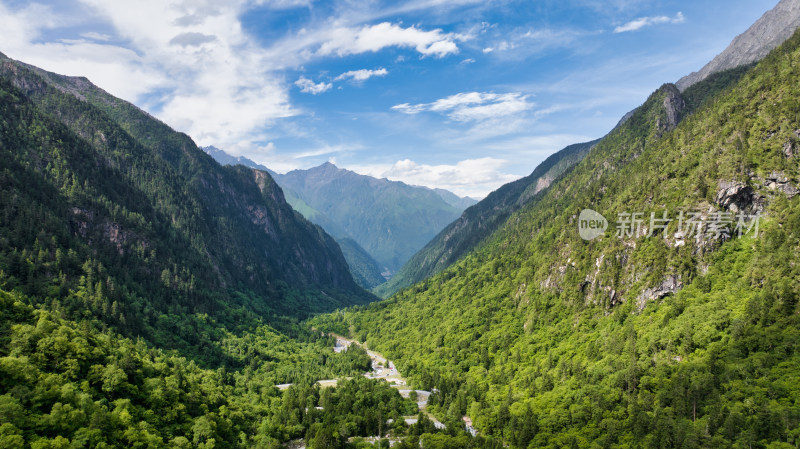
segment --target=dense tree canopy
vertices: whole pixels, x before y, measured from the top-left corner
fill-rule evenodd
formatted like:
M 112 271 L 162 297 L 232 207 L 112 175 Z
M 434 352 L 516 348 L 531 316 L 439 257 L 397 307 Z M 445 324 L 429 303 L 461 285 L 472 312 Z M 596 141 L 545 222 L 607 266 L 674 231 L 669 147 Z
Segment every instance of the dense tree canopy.
M 395 360 L 402 371 L 423 388 L 439 390 L 430 400 L 433 412 L 450 423 L 468 415 L 482 434 L 496 436 L 514 447 L 793 447 L 800 443 L 799 333 L 800 261 L 800 198 L 795 191 L 800 170 L 797 151 L 800 132 L 800 33 L 755 67 L 716 76 L 687 93 L 688 103 L 672 85 L 662 87 L 537 201 L 515 214 L 477 250 L 438 275 L 398 293 L 389 300 L 314 319 L 317 327 L 348 331 Z M 739 238 L 732 222 L 727 225 L 731 238 L 676 238 L 677 221 L 664 234 L 616 237 L 613 224 L 619 213 L 641 212 L 645 215 L 699 210 L 709 217 L 716 213 L 761 213 L 758 236 L 753 230 Z M 579 237 L 577 218 L 583 208 L 598 210 L 611 221 L 605 236 L 586 242 Z

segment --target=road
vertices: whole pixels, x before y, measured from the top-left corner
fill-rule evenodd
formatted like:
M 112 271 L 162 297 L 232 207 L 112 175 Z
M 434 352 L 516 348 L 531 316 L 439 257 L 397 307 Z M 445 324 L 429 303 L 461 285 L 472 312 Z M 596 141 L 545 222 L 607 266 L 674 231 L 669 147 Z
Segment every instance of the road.
M 437 428 L 445 428 L 444 424 L 440 422 L 432 415 L 425 411 L 427 407 L 428 402 L 431 392 L 424 390 L 413 390 L 407 387 L 407 380 L 403 377 L 394 364 L 380 353 L 369 349 L 366 345 L 354 340 L 332 333 L 330 335 L 336 339 L 333 350 L 338 353 L 344 351 L 351 345 L 355 344 L 365 349 L 372 361 L 371 366 L 372 370 L 364 374 L 365 377 L 372 379 L 385 379 L 392 387 L 397 388 L 402 397 L 409 398 L 411 391 L 416 391 L 418 408 L 426 413 Z M 322 387 L 334 387 L 338 384 L 338 379 L 326 379 L 316 382 Z M 407 423 L 412 424 L 416 422 L 416 416 L 404 417 Z M 281 384 L 275 386 L 282 390 L 288 389 L 292 384 Z
M 371 379 L 385 379 L 392 387 L 397 388 L 402 397 L 409 398 L 412 391 L 416 391 L 418 408 L 426 413 L 437 428 L 445 428 L 445 425 L 439 421 L 432 415 L 426 411 L 428 402 L 431 392 L 424 390 L 414 390 L 407 387 L 407 381 L 401 374 L 393 363 L 380 353 L 369 349 L 366 345 L 354 340 L 332 333 L 330 335 L 336 339 L 334 350 L 336 352 L 341 352 L 347 349 L 350 345 L 355 344 L 365 349 L 372 361 L 372 371 L 365 373 L 364 376 Z M 322 386 L 336 386 L 336 380 L 319 381 Z M 416 416 L 408 416 L 403 418 L 408 424 L 412 424 L 416 423 Z

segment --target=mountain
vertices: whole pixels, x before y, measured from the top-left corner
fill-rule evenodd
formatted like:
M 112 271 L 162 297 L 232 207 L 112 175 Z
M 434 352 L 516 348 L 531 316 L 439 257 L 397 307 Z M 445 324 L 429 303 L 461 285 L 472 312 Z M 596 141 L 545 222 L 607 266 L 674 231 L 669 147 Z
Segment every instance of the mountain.
M 438 188 L 431 189 L 438 194 L 442 199 L 450 205 L 458 209 L 464 210 L 473 205 L 479 202 L 479 200 L 469 197 L 461 197 L 447 190 Z
M 591 148 L 585 157 L 542 192 L 542 196 L 513 213 L 484 243 L 438 274 L 398 293 L 388 300 L 316 318 L 314 326 L 348 332 L 392 359 L 413 385 L 433 390 L 427 408 L 445 422 L 456 423 L 468 418 L 480 434 L 500 439 L 510 447 L 640 447 L 644 448 L 755 447 L 791 447 L 800 433 L 800 416 L 797 412 L 800 324 L 800 155 L 800 32 L 744 73 L 712 81 L 718 85 L 695 90 L 705 96 L 693 108 L 675 85 L 664 84 L 624 122 Z
M 283 189 L 286 200 L 293 208 L 307 219 L 321 226 L 330 234 L 340 236 L 335 238 L 341 249 L 353 277 L 357 284 L 366 289 L 370 290 L 386 281 L 385 273 L 387 277 L 391 274 L 353 239 L 347 236 L 348 234 L 340 225 L 309 205 L 295 192 L 287 187 Z
M 354 282 L 337 243 L 320 228 L 307 221 L 286 202 L 280 188 L 267 173 L 240 166 L 224 168 L 198 148 L 188 136 L 177 132 L 132 105 L 106 93 L 83 78 L 61 76 L 3 57 L 0 61 L 0 128 L 0 170 L 2 174 L 0 266 L 0 290 L 19 291 L 43 304 L 61 304 L 60 311 L 72 319 L 91 318 L 126 335 L 142 337 L 161 347 L 178 349 L 189 356 L 208 363 L 243 363 L 226 355 L 218 333 L 267 321 L 280 326 L 284 316 L 299 320 L 313 313 L 374 299 Z
M 284 190 L 293 192 L 297 199 L 289 201 L 310 220 L 321 226 L 338 239 L 350 238 L 369 253 L 386 271 L 394 272 L 418 250 L 461 213 L 461 209 L 450 204 L 438 193 L 428 188 L 411 186 L 401 182 L 378 179 L 339 168 L 328 162 L 312 169 L 295 171 L 275 175 L 275 180 Z
M 386 281 L 382 274 L 384 270 L 377 261 L 357 243 L 349 237 L 339 237 L 335 239 L 341 250 L 350 269 L 351 274 L 358 285 L 365 289 L 369 290 Z M 328 233 L 339 236 L 345 236 L 348 234 L 338 224 L 330 220 L 322 213 L 310 206 L 295 192 L 285 186 L 282 190 L 286 200 L 293 208 L 307 219 L 322 226 Z M 273 178 L 281 176 L 266 167 L 244 157 L 234 157 L 213 146 L 202 147 L 200 148 L 222 165 L 241 165 L 266 172 Z
M 359 245 L 353 239 L 345 237 L 337 240 L 355 281 L 361 286 L 366 289 L 371 289 L 385 282 L 384 274 L 388 275 L 377 261 L 374 260 L 370 254 Z
M 393 418 L 392 436 L 419 443 L 420 435 L 443 436 L 426 415 L 418 414 L 418 422 L 407 427 L 401 417 L 418 413 L 418 405 L 382 380 L 364 378 L 374 362 L 358 344 L 336 353 L 335 340 L 302 322 L 308 315 L 377 299 L 355 285 L 338 244 L 319 227 L 308 222 L 285 201 L 281 190 L 267 172 L 241 166 L 223 167 L 198 148 L 188 136 L 176 132 L 139 109 L 100 90 L 84 78 L 64 77 L 0 56 L 0 333 L 0 448 L 223 448 L 281 447 L 305 438 L 311 447 L 345 447 L 349 439 L 384 434 Z M 340 379 L 335 387 L 320 389 L 317 380 Z M 285 391 L 275 387 L 291 383 Z
M 284 175 L 276 173 L 246 158 L 232 156 L 214 147 L 203 147 L 205 151 L 223 165 L 243 165 L 269 172 L 282 188 L 288 202 L 307 219 L 319 225 L 336 238 L 350 267 L 362 267 L 353 271 L 353 276 L 361 286 L 370 289 L 385 281 L 385 276 L 375 277 L 374 263 L 363 258 L 367 255 L 381 267 L 377 272 L 389 277 L 417 250 L 463 210 L 479 201 L 472 198 L 459 196 L 444 189 L 431 189 L 371 177 L 340 169 L 330 162 L 308 170 L 296 170 Z M 417 219 L 422 228 L 415 228 Z M 360 201 L 357 206 L 351 201 Z
M 375 289 L 377 295 L 385 298 L 400 290 L 423 280 L 447 268 L 477 246 L 486 238 L 503 225 L 511 214 L 535 199 L 557 178 L 584 157 L 596 141 L 571 145 L 550 156 L 543 162 L 528 176 L 504 185 L 473 206 L 465 210 L 458 219 L 451 223 L 409 260 L 391 280 Z
M 676 82 L 677 87 L 682 91 L 712 74 L 744 65 L 751 64 L 763 58 L 772 50 L 792 36 L 800 25 L 800 0 L 781 0 L 772 10 L 768 11 L 747 30 L 735 38 L 723 52 L 718 55 L 698 72 L 694 72 L 682 78 Z
M 307 219 L 321 226 L 329 233 L 340 237 L 335 238 L 340 247 L 354 279 L 358 285 L 365 289 L 370 290 L 386 281 L 383 275 L 385 269 L 365 250 L 353 238 L 347 237 L 348 233 L 340 225 L 309 205 L 293 190 L 285 186 L 283 190 L 286 200 L 293 208 Z M 266 167 L 244 157 L 234 157 L 215 147 L 209 146 L 200 148 L 222 165 L 241 165 L 268 172 L 274 179 L 282 176 L 270 170 Z M 457 208 L 463 204 L 468 204 L 475 201 L 470 198 L 462 198 L 448 191 L 440 189 L 434 190 L 447 202 Z
M 247 167 L 269 172 L 271 176 L 275 174 L 268 169 L 268 168 L 245 157 L 241 156 L 236 157 L 228 154 L 222 150 L 213 146 L 199 147 L 221 165 L 243 165 Z
M 580 161 L 601 139 L 593 141 L 570 145 L 547 158 L 528 176 L 502 186 L 472 207 L 468 209 L 408 261 L 394 277 L 374 290 L 380 297 L 387 298 L 398 291 L 434 275 L 451 265 L 478 246 L 507 220 L 509 216 L 530 202 L 539 199 L 552 182 Z M 695 111 L 710 98 L 737 81 L 752 68 L 751 64 L 710 74 L 702 83 L 697 83 L 687 88 L 680 97 L 683 103 L 680 112 L 673 110 L 667 115 L 674 124 L 684 115 Z M 614 128 L 618 128 L 635 114 L 638 108 L 626 114 Z

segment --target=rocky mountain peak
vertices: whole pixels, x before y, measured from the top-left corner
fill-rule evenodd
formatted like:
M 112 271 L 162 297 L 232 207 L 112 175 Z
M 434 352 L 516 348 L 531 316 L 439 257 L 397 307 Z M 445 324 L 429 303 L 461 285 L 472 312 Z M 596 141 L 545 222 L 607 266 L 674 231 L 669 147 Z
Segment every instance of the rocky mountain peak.
M 769 52 L 788 39 L 800 25 L 800 0 L 781 0 L 773 9 L 767 12 L 747 30 L 735 38 L 728 47 L 700 70 L 692 73 L 680 79 L 675 85 L 682 91 L 712 74 L 755 62 L 765 57 Z

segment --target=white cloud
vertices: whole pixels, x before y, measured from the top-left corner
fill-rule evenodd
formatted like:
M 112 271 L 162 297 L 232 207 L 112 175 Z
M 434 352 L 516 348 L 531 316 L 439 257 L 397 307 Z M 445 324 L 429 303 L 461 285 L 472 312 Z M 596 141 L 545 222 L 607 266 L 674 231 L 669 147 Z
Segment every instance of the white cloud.
M 85 76 L 109 92 L 140 105 L 176 129 L 189 133 L 200 145 L 214 144 L 235 155 L 245 155 L 278 170 L 300 168 L 329 153 L 347 159 L 342 149 L 315 142 L 318 149 L 294 153 L 283 148 L 285 135 L 305 142 L 315 139 L 313 127 L 302 127 L 293 120 L 279 120 L 301 114 L 290 102 L 290 91 L 296 86 L 302 91 L 316 94 L 332 88 L 336 72 L 297 78 L 297 68 L 307 63 L 312 68 L 319 59 L 375 52 L 391 48 L 397 49 L 384 64 L 422 57 L 439 58 L 458 54 L 463 43 L 476 38 L 480 31 L 453 33 L 395 22 L 398 16 L 390 14 L 377 19 L 372 10 L 360 15 L 346 11 L 352 4 L 342 7 L 343 15 L 309 22 L 309 27 L 268 42 L 258 41 L 242 29 L 241 17 L 256 2 L 270 8 L 311 7 L 311 0 L 234 0 L 227 2 L 172 0 L 143 0 L 134 3 L 105 0 L 79 0 L 81 5 L 68 8 L 0 0 L 0 50 L 11 57 L 60 73 Z M 519 171 L 518 165 L 509 169 L 502 158 L 512 159 L 512 147 L 501 155 L 477 141 L 502 134 L 515 138 L 523 130 L 528 131 L 536 113 L 531 100 L 521 93 L 472 92 L 453 95 L 430 103 L 396 105 L 393 110 L 411 114 L 426 111 L 440 114 L 467 126 L 454 126 L 442 141 L 457 142 L 460 137 L 471 152 L 465 161 L 437 166 L 405 160 L 383 166 L 375 173 L 417 184 L 447 188 L 465 194 L 480 196 L 517 177 L 505 171 Z M 493 35 L 497 41 L 474 45 L 477 54 L 484 45 L 510 49 L 527 30 L 510 35 Z M 389 74 L 385 68 L 345 71 L 338 78 L 355 81 Z M 446 0 L 420 0 L 415 7 L 425 8 L 437 3 L 443 11 L 454 6 Z M 396 114 L 386 113 L 387 118 L 400 122 Z M 295 148 L 296 143 L 286 138 L 287 146 Z M 68 39 L 53 40 L 61 33 Z M 490 153 L 495 158 L 479 158 Z M 531 89 L 515 88 L 526 93 Z M 464 56 L 453 60 L 456 65 Z
M 475 59 L 471 58 L 468 58 L 461 61 L 460 64 L 465 65 L 471 64 L 476 62 Z
M 101 33 L 95 32 L 87 32 L 81 34 L 81 37 L 83 37 L 87 39 L 99 41 L 107 41 L 111 40 L 112 36 L 108 34 Z
M 297 85 L 303 93 L 309 93 L 315 95 L 322 93 L 332 88 L 332 84 L 323 82 L 315 83 L 311 80 L 302 76 L 295 82 L 296 87 Z
M 328 31 L 328 37 L 317 50 L 315 54 L 324 56 L 333 54 L 341 56 L 371 52 L 375 52 L 388 47 L 414 48 L 418 52 L 424 56 L 444 57 L 450 54 L 458 53 L 459 49 L 455 42 L 458 37 L 451 34 L 444 33 L 439 29 L 424 31 L 413 26 L 406 28 L 388 22 L 384 22 L 379 24 L 357 28 L 341 27 Z
M 282 9 L 289 9 L 301 7 L 310 7 L 312 3 L 312 0 L 258 0 L 255 2 L 259 5 L 267 6 L 271 9 L 279 10 Z
M 4 4 L 0 3 L 0 24 L 3 35 L 3 43 L 4 51 L 18 46 L 37 38 L 42 30 L 56 25 L 57 21 L 56 17 L 47 7 L 34 3 L 15 11 L 10 10 Z
M 425 111 L 439 112 L 454 120 L 462 122 L 473 122 L 499 118 L 521 113 L 533 107 L 533 103 L 528 101 L 528 96 L 518 93 L 508 93 L 502 94 L 479 92 L 471 92 L 467 93 L 460 93 L 428 103 L 412 105 L 407 103 L 395 105 L 391 109 L 407 114 L 415 114 Z
M 173 127 L 190 135 L 201 145 L 215 144 L 225 148 L 234 148 L 266 141 L 266 128 L 277 119 L 298 114 L 289 103 L 288 85 L 268 53 L 243 32 L 239 18 L 248 0 L 240 0 L 228 3 L 144 0 L 133 3 L 102 0 L 83 0 L 69 9 L 32 5 L 19 10 L 0 5 L 0 33 L 3 37 L 3 50 L 8 56 L 62 74 L 86 76 L 97 85 L 115 95 L 145 107 L 153 114 Z M 42 34 L 69 33 L 80 26 L 84 30 L 81 39 L 42 40 Z
M 569 28 L 547 28 L 533 29 L 526 27 L 523 27 L 508 31 L 493 30 L 493 38 L 488 39 L 482 51 L 485 54 L 490 54 L 495 58 L 523 60 L 532 56 L 555 49 L 566 49 L 573 52 L 578 48 L 585 48 L 585 46 L 574 46 L 576 41 L 588 35 L 597 33 L 585 30 Z
M 393 2 L 396 3 L 394 7 L 386 10 L 380 14 L 384 16 L 389 15 L 395 15 L 406 12 L 425 10 L 433 8 L 440 8 L 446 11 L 451 9 L 469 5 L 479 4 L 486 5 L 490 3 L 485 0 L 414 0 L 406 2 Z
M 365 165 L 353 165 L 346 167 L 356 172 L 374 177 L 400 181 L 413 185 L 419 185 L 434 188 L 444 188 L 462 196 L 468 196 L 481 198 L 502 185 L 515 180 L 521 176 L 505 173 L 502 169 L 509 165 L 508 161 L 490 157 L 463 160 L 452 165 L 448 164 L 436 165 L 422 164 L 409 159 L 399 160 L 393 164 Z
M 288 82 L 284 72 L 316 59 L 374 52 L 390 47 L 413 49 L 422 56 L 442 57 L 459 52 L 457 44 L 470 36 L 386 22 L 366 26 L 333 18 L 264 45 L 242 30 L 241 18 L 246 9 L 258 4 L 271 9 L 310 7 L 310 0 L 287 0 L 269 1 L 237 0 L 221 3 L 205 0 L 191 2 L 183 0 L 144 0 L 132 3 L 107 0 L 83 0 L 69 8 L 32 3 L 22 7 L 13 7 L 0 0 L 0 32 L 3 52 L 9 56 L 60 74 L 85 76 L 111 94 L 145 107 L 148 111 L 173 127 L 190 135 L 201 145 L 215 144 L 239 155 L 248 148 L 260 148 L 273 137 L 270 129 L 280 119 L 300 114 L 290 103 L 289 91 L 294 83 L 304 92 L 317 94 L 331 88 L 332 81 L 315 82 L 302 78 Z M 353 71 L 342 75 L 356 82 L 387 74 L 388 70 L 380 68 L 375 70 Z M 63 32 L 66 38 L 43 40 L 42 35 L 51 36 Z M 82 29 L 79 38 L 70 34 L 76 29 Z
M 614 29 L 614 33 L 619 33 L 635 31 L 647 26 L 665 23 L 671 23 L 675 24 L 684 22 L 685 18 L 682 12 L 678 12 L 675 17 L 662 16 L 644 17 L 638 18 L 631 21 Z
M 204 44 L 213 42 L 217 40 L 216 36 L 195 32 L 185 32 L 187 33 L 182 33 L 172 38 L 169 42 L 170 45 L 179 45 L 184 47 L 195 46 L 200 46 Z
M 389 72 L 384 68 L 380 68 L 375 70 L 364 69 L 349 71 L 343 73 L 335 78 L 336 81 L 344 80 L 349 78 L 354 81 L 359 82 L 364 81 L 372 77 L 377 76 L 386 76 Z
M 412 105 L 408 103 L 402 103 L 404 104 L 399 104 L 391 107 L 392 110 L 396 110 L 405 114 L 416 114 L 423 111 L 428 110 L 428 105 L 424 104 Z
M 572 144 L 591 141 L 596 138 L 584 135 L 576 134 L 552 134 L 548 135 L 523 136 L 486 144 L 486 148 L 496 152 L 510 152 L 517 155 L 526 157 L 525 159 L 530 160 L 532 156 L 539 156 L 543 159 L 552 154 Z

